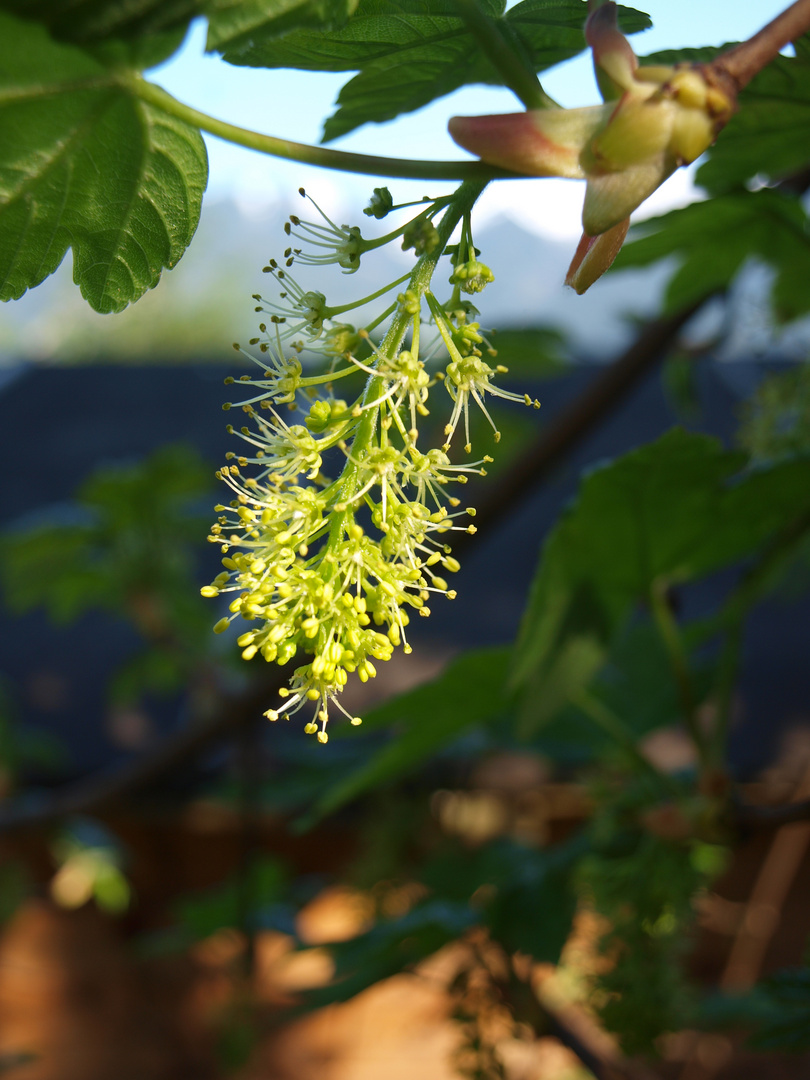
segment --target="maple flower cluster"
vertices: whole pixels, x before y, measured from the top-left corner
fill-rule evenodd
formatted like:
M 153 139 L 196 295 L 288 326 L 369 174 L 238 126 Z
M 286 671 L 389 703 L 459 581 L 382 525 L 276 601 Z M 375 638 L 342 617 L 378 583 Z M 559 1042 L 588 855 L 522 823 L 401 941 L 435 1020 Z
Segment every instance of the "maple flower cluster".
M 433 598 L 456 596 L 448 581 L 459 568 L 448 542 L 453 531 L 475 532 L 474 513 L 454 492 L 473 474 L 484 474 L 489 457 L 454 465 L 448 455 L 461 425 L 466 453 L 471 453 L 470 404 L 482 410 L 499 437 L 484 400 L 491 395 L 539 406 L 528 397 L 500 389 L 494 380 L 507 369 L 490 362 L 496 354 L 483 335 L 472 304 L 461 295 L 479 292 L 493 278 L 473 247 L 468 214 L 463 215 L 460 244 L 445 248 L 455 220 L 432 220 L 451 200 L 433 199 L 408 223 L 378 240 L 364 240 L 359 227 L 337 226 L 318 209 L 319 220 L 310 223 L 293 216 L 285 230 L 292 239 L 317 244 L 314 256 L 289 246 L 282 265 L 272 259 L 265 269 L 280 287 L 279 301 L 270 304 L 257 296 L 259 310 L 269 317 L 251 343 L 259 349 L 258 358 L 236 346 L 260 371 L 235 381 L 249 396 L 224 408 L 241 410 L 245 424 L 228 428 L 245 442 L 241 453 L 231 453 L 218 475 L 231 490 L 231 501 L 219 505 L 209 539 L 221 546 L 223 570 L 202 595 L 229 598 L 228 611 L 214 627 L 221 633 L 237 620 L 243 625 L 237 642 L 246 661 L 258 656 L 282 666 L 301 653 L 308 657 L 281 691 L 282 703 L 264 713 L 271 721 L 312 707 L 305 730 L 326 743 L 329 709 L 333 704 L 357 725 L 338 698 L 352 673 L 365 683 L 399 646 L 410 653 L 407 631 L 412 615 L 428 616 Z M 354 303 L 331 307 L 322 293 L 305 291 L 289 273 L 293 263 L 334 262 L 351 274 L 366 251 L 399 238 L 420 257 L 412 272 Z M 449 417 L 442 431 L 443 445 L 426 449 L 419 445 L 419 422 L 429 415 L 428 396 L 440 383 L 449 397 Z M 431 289 L 431 276 L 443 251 L 452 259 L 452 294 L 440 303 Z M 340 320 L 347 311 L 380 299 L 384 310 L 360 329 Z M 366 214 L 380 219 L 396 208 L 387 189 L 377 189 Z M 326 358 L 327 372 L 305 375 L 304 350 Z M 366 384 L 350 401 L 339 395 L 358 373 Z M 373 344 L 372 333 L 385 323 L 389 326 L 379 345 Z

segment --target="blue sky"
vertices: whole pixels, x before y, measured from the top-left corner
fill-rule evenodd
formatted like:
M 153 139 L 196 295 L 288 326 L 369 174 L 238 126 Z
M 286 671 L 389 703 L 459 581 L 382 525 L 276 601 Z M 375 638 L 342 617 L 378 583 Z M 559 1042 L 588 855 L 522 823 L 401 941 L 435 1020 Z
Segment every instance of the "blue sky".
M 302 142 L 319 142 L 322 124 L 347 76 L 282 70 L 268 71 L 234 67 L 204 53 L 204 26 L 195 25 L 180 55 L 149 75 L 177 97 L 212 115 L 249 128 Z M 301 184 L 310 189 L 329 212 L 357 215 L 377 180 L 337 174 L 271 158 L 207 137 L 211 168 L 208 197 L 232 197 L 248 208 L 266 211 L 275 201 L 287 202 Z M 509 91 L 470 86 L 387 125 L 369 125 L 332 144 L 337 148 L 394 156 L 441 158 L 464 156 L 445 133 L 450 115 L 515 111 L 518 103 Z M 778 0 L 677 0 L 656 0 L 639 6 L 653 17 L 653 28 L 631 39 L 638 54 L 679 46 L 717 44 L 748 37 L 784 8 Z M 478 210 L 482 219 L 502 212 L 538 232 L 561 238 L 579 234 L 578 210 L 582 196 L 580 185 L 569 181 L 523 181 L 491 185 Z M 591 104 L 597 100 L 589 59 L 583 56 L 544 75 L 543 82 L 551 94 L 567 106 Z M 647 205 L 651 214 L 693 198 L 689 174 L 682 172 L 674 176 Z M 397 199 L 423 195 L 426 184 L 395 181 L 391 184 Z

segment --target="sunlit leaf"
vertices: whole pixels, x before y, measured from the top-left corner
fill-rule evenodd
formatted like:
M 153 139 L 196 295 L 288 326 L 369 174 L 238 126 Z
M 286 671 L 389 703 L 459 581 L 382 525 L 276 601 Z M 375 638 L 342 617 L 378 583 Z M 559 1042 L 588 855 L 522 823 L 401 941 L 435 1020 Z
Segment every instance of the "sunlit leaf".
M 558 522 L 544 546 L 518 640 L 513 671 L 513 682 L 531 685 L 537 671 L 550 671 L 574 638 L 587 634 L 607 647 L 635 605 L 646 602 L 654 582 L 685 583 L 753 553 L 781 531 L 810 513 L 810 489 L 807 458 L 786 461 L 744 472 L 745 455 L 724 449 L 716 439 L 675 429 L 654 442 L 594 470 L 584 479 L 576 500 Z
M 361 0 L 347 25 L 327 33 L 307 29 L 268 39 L 257 28 L 248 44 L 225 49 L 225 59 L 232 63 L 263 67 L 289 67 L 321 71 L 359 71 L 340 91 L 337 113 L 325 123 L 324 139 L 331 140 L 369 121 L 382 122 L 416 109 L 464 85 L 478 83 L 500 84 L 502 80 L 467 29 L 452 0 Z M 539 72 L 584 50 L 582 28 L 588 11 L 582 0 L 527 0 L 505 13 L 505 0 L 487 0 L 481 5 L 491 17 L 502 19 L 505 34 L 535 70 Z M 624 27 L 631 32 L 650 25 L 648 17 L 631 9 L 622 9 Z
M 109 68 L 79 48 L 55 43 L 41 27 L 0 14 L 0 300 L 17 299 L 56 270 L 70 246 L 73 250 L 74 278 L 88 302 L 100 313 L 119 311 L 158 283 L 163 268 L 175 266 L 195 232 L 207 177 L 207 157 L 199 131 L 136 98 L 120 71 Z

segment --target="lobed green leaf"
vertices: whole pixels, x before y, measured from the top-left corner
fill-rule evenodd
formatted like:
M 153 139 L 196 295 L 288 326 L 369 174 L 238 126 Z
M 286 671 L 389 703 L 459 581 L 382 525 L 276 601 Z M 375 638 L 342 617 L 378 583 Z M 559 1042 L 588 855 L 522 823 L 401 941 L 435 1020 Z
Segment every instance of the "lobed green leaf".
M 560 519 L 546 542 L 532 588 L 516 648 L 512 677 L 513 684 L 532 685 L 559 665 L 574 641 L 584 639 L 607 650 L 636 604 L 645 602 L 655 582 L 684 583 L 755 553 L 781 531 L 810 513 L 807 457 L 784 461 L 744 472 L 745 454 L 725 450 L 716 439 L 675 429 L 654 442 L 594 470 L 582 483 L 577 499 Z
M 204 0 L 139 0 L 135 3 L 123 3 L 117 0 L 0 0 L 0 10 L 24 19 L 40 23 L 58 40 L 81 44 L 106 42 L 112 39 L 130 39 L 158 35 L 179 30 L 184 32 L 192 18 L 203 14 L 205 6 Z
M 0 14 L 0 300 L 17 299 L 56 270 L 70 247 L 73 251 L 74 279 L 93 308 L 102 313 L 120 311 L 157 284 L 163 268 L 175 266 L 196 230 L 207 176 L 207 158 L 200 131 L 139 100 L 126 72 L 108 67 L 82 49 L 52 41 L 42 27 Z
M 324 140 L 331 140 L 367 122 L 383 122 L 416 109 L 469 83 L 499 84 L 503 82 L 460 17 L 452 0 L 361 0 L 345 26 L 330 30 L 297 30 L 279 39 L 272 26 L 266 34 L 257 28 L 249 42 L 223 48 L 225 59 L 232 64 L 266 67 L 291 67 L 317 71 L 359 71 L 340 91 L 337 112 L 325 123 Z M 503 31 L 536 72 L 578 54 L 584 47 L 582 28 L 588 11 L 583 0 L 527 0 L 505 13 L 505 0 L 485 0 L 482 6 L 490 17 L 500 20 Z M 649 18 L 638 11 L 622 8 L 623 24 L 628 33 L 649 26 Z
M 269 43 L 286 34 L 304 29 L 330 35 L 344 25 L 357 6 L 357 0 L 209 0 L 205 5 L 209 20 L 207 48 L 212 51 L 237 53 L 241 50 L 251 50 L 255 42 Z
M 665 301 L 667 310 L 676 311 L 715 291 L 725 290 L 749 258 L 757 258 L 775 270 L 771 298 L 776 315 L 783 320 L 794 319 L 810 311 L 810 297 L 806 285 L 810 271 L 810 232 L 807 214 L 797 200 L 779 192 L 767 189 L 756 192 L 734 191 L 646 221 L 633 229 L 630 240 L 619 254 L 614 265 L 617 270 L 647 265 L 670 256 L 678 258 L 678 266 L 667 286 Z

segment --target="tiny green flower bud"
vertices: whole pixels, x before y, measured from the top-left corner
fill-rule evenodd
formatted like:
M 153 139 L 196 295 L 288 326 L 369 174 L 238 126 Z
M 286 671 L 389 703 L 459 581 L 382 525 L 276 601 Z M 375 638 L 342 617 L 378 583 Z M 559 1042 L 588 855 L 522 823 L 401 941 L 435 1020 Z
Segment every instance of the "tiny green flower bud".
M 490 268 L 475 258 L 467 262 L 456 265 L 449 279 L 452 284 L 457 284 L 463 292 L 471 294 L 482 291 L 486 286 L 494 280 L 494 275 Z
M 439 233 L 431 221 L 424 217 L 420 217 L 411 222 L 403 231 L 402 248 L 403 252 L 413 247 L 416 255 L 429 254 L 435 250 L 439 243 Z
M 365 215 L 379 219 L 386 217 L 389 212 L 393 209 L 394 203 L 390 192 L 387 187 L 373 188 L 373 194 L 368 205 L 363 211 Z

